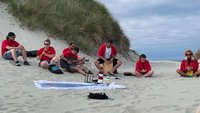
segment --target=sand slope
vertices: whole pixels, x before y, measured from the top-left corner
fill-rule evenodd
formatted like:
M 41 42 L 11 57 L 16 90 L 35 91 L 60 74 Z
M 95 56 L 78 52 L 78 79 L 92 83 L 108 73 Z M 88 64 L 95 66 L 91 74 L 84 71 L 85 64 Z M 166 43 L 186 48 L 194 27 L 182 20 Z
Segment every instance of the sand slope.
M 38 62 L 35 58 L 29 59 L 32 65 L 33 66 L 25 66 L 17 67 L 12 65 L 11 63 L 0 58 L 0 81 L 0 93 L 1 91 L 0 100 L 1 100 L 0 107 L 0 113 L 194 113 L 196 108 L 200 102 L 199 92 L 200 78 L 186 78 L 176 77 L 178 76 L 175 72 L 176 68 L 178 68 L 180 63 L 176 62 L 163 61 L 157 62 L 152 62 L 152 65 L 155 71 L 155 77 L 149 78 L 121 77 L 121 80 L 110 80 L 110 82 L 114 81 L 118 84 L 122 84 L 127 86 L 127 89 L 121 90 L 104 90 L 108 96 L 113 99 L 107 100 L 91 100 L 87 99 L 88 90 L 83 90 L 79 91 L 69 90 L 64 91 L 60 90 L 40 90 L 35 87 L 32 80 L 70 81 L 83 81 L 84 77 L 77 74 L 71 74 L 66 72 L 62 75 L 55 75 L 46 70 L 42 69 L 37 66 Z M 6 5 L 0 2 L 0 41 L 3 40 L 9 31 L 15 32 L 17 36 L 17 40 L 20 42 L 29 50 L 41 48 L 43 40 L 48 36 L 43 32 L 39 31 L 30 31 L 25 27 L 21 27 L 14 17 L 7 13 L 6 9 Z M 127 61 L 123 58 L 123 66 L 119 70 L 120 73 L 133 70 L 134 64 L 133 62 Z M 58 54 L 60 54 L 62 49 L 67 45 L 59 40 L 52 39 L 52 44 L 56 49 Z M 87 65 L 95 72 L 97 72 L 93 66 Z M 91 62 L 96 58 L 90 58 Z M 122 74 L 117 75 L 122 77 Z M 82 54 L 80 55 L 84 56 L 86 55 Z

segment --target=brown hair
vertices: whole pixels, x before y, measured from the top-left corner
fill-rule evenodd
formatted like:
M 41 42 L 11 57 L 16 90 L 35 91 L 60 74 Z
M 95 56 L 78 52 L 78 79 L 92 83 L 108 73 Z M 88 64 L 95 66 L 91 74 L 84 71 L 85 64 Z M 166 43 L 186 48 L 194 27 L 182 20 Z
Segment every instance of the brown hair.
M 192 50 L 189 49 L 185 51 L 185 57 L 187 53 L 190 52 L 193 56 L 193 54 Z
M 48 42 L 50 45 L 51 43 L 50 39 L 47 39 L 43 42 Z

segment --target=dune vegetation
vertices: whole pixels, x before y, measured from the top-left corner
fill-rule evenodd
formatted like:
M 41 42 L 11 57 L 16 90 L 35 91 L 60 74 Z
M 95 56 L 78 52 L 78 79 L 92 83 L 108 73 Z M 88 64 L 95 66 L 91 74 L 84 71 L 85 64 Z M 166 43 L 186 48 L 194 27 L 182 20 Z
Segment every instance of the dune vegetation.
M 23 25 L 27 26 L 32 30 L 43 30 L 47 32 L 50 36 L 54 37 L 58 37 L 63 39 L 69 42 L 74 42 L 80 47 L 83 52 L 90 54 L 95 54 L 100 44 L 104 43 L 108 39 L 113 39 L 117 47 L 119 52 L 123 54 L 129 50 L 130 45 L 129 40 L 125 35 L 119 25 L 119 24 L 112 16 L 108 11 L 105 6 L 96 0 L 2 0 L 7 2 L 9 7 L 9 11 L 21 21 Z

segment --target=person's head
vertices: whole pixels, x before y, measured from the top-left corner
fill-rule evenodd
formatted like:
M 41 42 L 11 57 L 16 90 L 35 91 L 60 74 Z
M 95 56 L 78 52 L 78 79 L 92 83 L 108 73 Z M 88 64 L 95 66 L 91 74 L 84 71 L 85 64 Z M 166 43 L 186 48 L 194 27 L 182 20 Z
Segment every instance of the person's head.
M 78 47 L 74 47 L 72 50 L 72 53 L 77 54 L 78 54 L 79 50 L 79 48 Z
M 107 47 L 110 48 L 113 43 L 113 41 L 114 40 L 110 39 L 108 40 L 107 41 Z
M 76 45 L 72 42 L 69 43 L 69 48 L 72 50 L 75 46 Z
M 185 55 L 187 58 L 192 58 L 193 57 L 193 53 L 192 50 L 186 50 Z
M 49 47 L 51 43 L 50 39 L 46 39 L 44 42 L 44 46 L 47 47 Z
M 13 32 L 9 32 L 7 36 L 6 37 L 7 40 L 11 41 L 15 41 L 16 36 Z
M 140 59 L 142 63 L 146 61 L 146 55 L 145 54 L 141 54 L 139 57 L 139 59 Z

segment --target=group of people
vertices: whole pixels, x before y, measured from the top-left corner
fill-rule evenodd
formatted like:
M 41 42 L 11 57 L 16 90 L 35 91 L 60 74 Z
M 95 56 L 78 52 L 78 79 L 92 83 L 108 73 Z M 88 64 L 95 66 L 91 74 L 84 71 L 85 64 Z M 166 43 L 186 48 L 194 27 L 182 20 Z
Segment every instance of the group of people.
M 85 58 L 85 57 L 82 58 L 78 56 L 79 50 L 79 48 L 74 44 L 76 43 L 69 43 L 69 47 L 63 49 L 62 54 L 58 56 L 56 53 L 55 49 L 51 45 L 51 41 L 47 38 L 44 42 L 44 47 L 40 48 L 37 53 L 37 58 L 39 61 L 39 67 L 41 67 L 45 69 L 48 69 L 51 64 L 54 64 L 70 72 L 77 72 L 83 75 L 85 75 L 90 71 L 84 66 Z M 11 32 L 9 32 L 5 40 L 2 41 L 2 57 L 6 60 L 14 60 L 14 62 L 16 66 L 20 66 L 21 64 L 18 59 L 19 56 L 23 56 L 22 57 L 24 61 L 24 65 L 30 65 L 27 59 L 26 49 L 20 44 L 16 41 L 16 37 L 15 33 Z M 112 63 L 113 61 L 113 66 L 114 66 L 110 72 L 112 74 L 117 71 L 116 70 L 122 63 L 123 62 L 115 58 L 116 54 L 117 56 L 117 50 L 115 46 L 113 44 L 113 40 L 109 40 L 101 46 L 98 53 L 99 57 L 99 58 L 95 63 L 98 69 L 102 71 L 102 67 L 99 65 L 105 62 L 108 63 Z
M 39 59 L 39 67 L 41 67 L 47 69 L 49 68 L 49 65 L 54 64 L 58 66 L 59 67 L 63 68 L 67 71 L 72 72 L 77 72 L 83 75 L 85 75 L 90 71 L 84 66 L 85 58 L 85 57 L 82 58 L 78 56 L 79 50 L 79 48 L 74 44 L 76 43 L 69 43 L 69 47 L 63 49 L 63 51 L 61 55 L 56 55 L 56 51 L 55 51 L 54 47 L 51 46 L 51 41 L 47 38 L 44 42 L 44 47 L 40 48 L 37 53 L 37 59 Z M 22 63 L 25 65 L 30 65 L 28 61 L 27 62 L 27 57 L 26 50 L 23 45 L 20 44 L 15 40 L 16 36 L 13 32 L 9 32 L 5 40 L 2 41 L 1 53 L 3 58 L 6 60 L 14 60 L 14 62 L 16 66 L 20 66 L 21 64 L 18 60 L 18 56 L 22 56 L 24 62 Z M 113 68 L 107 73 L 105 74 L 109 74 L 113 75 L 117 73 L 117 69 L 122 65 L 122 61 L 116 58 L 117 53 L 117 49 L 113 42 L 111 39 L 101 45 L 98 51 L 98 58 L 94 63 L 98 70 L 102 72 L 103 68 L 101 64 L 107 63 L 108 64 L 112 64 Z M 190 49 L 185 52 L 186 59 L 182 60 L 181 64 L 180 69 L 177 69 L 177 73 L 184 77 L 193 76 L 194 76 L 198 77 L 200 74 L 200 70 L 198 70 L 199 65 L 197 59 L 193 58 L 193 53 Z M 146 54 L 141 54 L 136 64 L 135 70 L 132 74 L 137 77 L 141 77 L 142 76 L 147 77 L 151 77 L 154 73 L 149 62 L 146 58 Z

